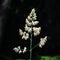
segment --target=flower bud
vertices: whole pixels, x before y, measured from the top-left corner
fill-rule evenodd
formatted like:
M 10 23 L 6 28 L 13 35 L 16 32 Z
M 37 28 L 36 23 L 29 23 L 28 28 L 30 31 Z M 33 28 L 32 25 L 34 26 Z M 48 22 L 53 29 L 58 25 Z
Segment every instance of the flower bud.
M 31 33 L 32 32 L 32 28 L 29 27 L 28 32 Z
M 19 50 L 19 54 L 23 53 L 22 52 L 22 50 Z
M 28 31 L 29 27 L 28 28 L 27 24 L 25 24 L 25 31 Z
M 28 17 L 28 20 L 31 21 L 32 21 L 32 19 L 29 15 Z
M 31 12 L 31 13 L 35 13 L 35 9 L 33 8 Z
M 31 18 L 34 20 L 38 20 L 37 19 L 35 16 Z
M 15 47 L 15 48 L 12 49 L 17 53 L 18 53 L 19 49 Z
M 25 46 L 23 52 L 24 54 L 27 50 L 27 48 Z
M 19 35 L 21 35 L 22 37 L 23 33 L 23 32 L 20 28 L 19 31 Z
M 38 21 L 32 21 L 32 25 L 34 26 L 38 24 L 40 22 Z
M 30 26 L 32 25 L 31 21 L 30 23 L 28 19 L 26 19 L 26 23 L 29 27 Z

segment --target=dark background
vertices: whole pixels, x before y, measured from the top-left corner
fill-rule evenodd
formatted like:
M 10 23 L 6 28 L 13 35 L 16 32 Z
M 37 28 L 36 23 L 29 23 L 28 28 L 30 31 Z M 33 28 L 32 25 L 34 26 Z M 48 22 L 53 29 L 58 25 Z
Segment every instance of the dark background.
M 25 46 L 27 46 L 29 49 L 29 41 L 22 41 L 20 36 L 19 35 L 19 28 L 24 29 L 25 20 L 29 14 L 32 8 L 35 8 L 36 10 L 37 16 L 37 20 L 40 22 L 38 26 L 41 26 L 42 30 L 41 31 L 41 35 L 36 38 L 37 39 L 33 40 L 34 44 L 33 42 L 33 46 L 39 42 L 39 38 L 38 37 L 41 37 L 48 36 L 48 40 L 45 46 L 44 45 L 42 49 L 38 47 L 37 46 L 34 50 L 33 48 L 33 52 L 34 54 L 32 55 L 49 55 L 51 56 L 56 55 L 60 55 L 60 5 L 59 1 L 53 0 L 0 0 L 0 25 L 1 23 L 0 30 L 1 34 L 0 35 L 0 55 L 2 54 L 10 56 L 14 58 L 28 58 L 29 56 L 29 52 L 28 52 L 25 54 L 20 54 L 22 55 L 17 54 L 12 50 L 15 46 L 19 46 L 19 45 L 23 48 Z

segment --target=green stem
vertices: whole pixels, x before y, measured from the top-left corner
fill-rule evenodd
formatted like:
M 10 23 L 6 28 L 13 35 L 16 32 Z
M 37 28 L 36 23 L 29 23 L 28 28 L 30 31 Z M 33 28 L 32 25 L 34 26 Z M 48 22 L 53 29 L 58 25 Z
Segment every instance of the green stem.
M 31 33 L 30 44 L 30 60 L 32 60 L 32 35 Z
M 32 32 L 30 35 L 30 60 L 32 60 Z M 32 28 L 32 27 L 31 26 L 31 28 Z

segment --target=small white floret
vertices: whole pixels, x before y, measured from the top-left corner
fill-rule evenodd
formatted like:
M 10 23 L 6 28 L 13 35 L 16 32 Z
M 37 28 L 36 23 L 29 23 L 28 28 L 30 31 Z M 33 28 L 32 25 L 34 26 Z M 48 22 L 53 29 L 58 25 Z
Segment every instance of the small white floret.
M 24 47 L 23 52 L 24 53 L 28 50 L 26 49 L 28 48 Z
M 15 48 L 12 49 L 17 53 L 19 52 L 19 49 L 15 47 Z
M 35 13 L 35 9 L 33 8 L 31 12 L 31 13 Z
M 40 22 L 38 21 L 32 21 L 32 25 L 34 26 L 38 24 Z
M 29 26 L 33 25 L 32 24 L 27 18 L 26 20 L 26 24 Z
M 31 21 L 32 21 L 32 19 L 29 15 L 28 17 L 28 20 Z
M 20 50 L 21 49 L 20 46 L 16 47 Z
M 28 32 L 31 33 L 32 32 L 32 28 L 29 27 Z
M 19 54 L 23 53 L 22 52 L 22 50 L 19 50 Z
M 29 27 L 28 28 L 27 24 L 25 24 L 25 31 L 28 31 Z
M 29 34 L 25 32 L 24 31 L 22 38 L 23 39 L 27 40 L 29 38 Z
M 36 36 L 40 34 L 41 28 L 42 27 L 36 28 L 38 27 L 33 27 L 34 36 Z
M 20 28 L 19 31 L 19 35 L 21 35 L 22 37 L 23 33 L 23 32 Z

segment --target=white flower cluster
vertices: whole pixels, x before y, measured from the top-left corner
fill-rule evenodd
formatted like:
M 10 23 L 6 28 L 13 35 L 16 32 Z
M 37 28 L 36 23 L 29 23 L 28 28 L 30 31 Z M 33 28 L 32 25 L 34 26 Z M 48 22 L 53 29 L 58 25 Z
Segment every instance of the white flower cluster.
M 29 38 L 29 34 L 25 32 L 23 32 L 20 28 L 19 31 L 19 35 L 21 35 L 23 37 L 21 38 L 27 40 Z
M 47 40 L 47 36 L 45 36 L 45 37 L 40 39 L 39 47 L 42 48 L 45 44 Z
M 19 35 L 23 38 L 21 39 L 27 40 L 28 39 L 32 40 L 32 37 L 30 39 L 29 36 L 31 33 L 31 37 L 33 33 L 34 36 L 38 36 L 39 35 L 41 31 L 41 27 L 34 27 L 40 22 L 35 20 L 37 20 L 36 12 L 35 14 L 35 9 L 33 8 L 31 12 L 27 18 L 26 19 L 25 24 L 26 22 L 24 29 L 25 29 L 24 33 L 20 28 L 19 31 Z M 21 46 L 19 46 L 12 49 L 15 51 L 15 52 L 21 54 L 19 53 L 24 53 L 28 50 L 27 49 L 25 46 L 23 50 L 19 47 Z M 44 46 L 47 40 L 47 36 L 45 36 L 45 37 L 40 39 L 39 46 L 41 48 Z M 31 43 L 32 45 L 32 41 L 30 41 Z M 30 49 L 32 49 L 31 47 Z
M 40 22 L 38 21 L 34 21 L 37 19 L 36 16 L 37 18 L 34 7 L 31 12 L 27 18 L 26 17 L 26 22 L 27 26 L 34 26 L 38 24 Z
M 36 36 L 40 34 L 41 28 L 41 27 L 36 28 L 38 27 L 34 27 L 36 25 L 40 22 L 35 20 L 37 19 L 36 16 L 37 18 L 34 7 L 31 12 L 27 18 L 26 19 L 26 23 L 24 29 L 25 27 L 25 32 L 23 32 L 20 28 L 19 31 L 19 35 L 21 35 L 23 37 L 21 38 L 27 40 L 29 37 L 29 33 L 33 32 L 34 34 L 34 36 Z M 32 26 L 33 26 L 33 27 L 32 27 Z
M 35 36 L 39 35 L 41 30 L 41 27 L 36 28 L 38 27 L 34 27 L 36 25 L 40 22 L 35 20 L 37 19 L 36 16 L 37 18 L 34 7 L 31 12 L 27 18 L 26 21 L 25 27 L 25 31 L 28 31 L 26 32 L 31 33 L 33 30 L 34 36 Z M 32 25 L 33 27 L 31 27 Z
M 19 53 L 24 53 L 28 50 L 27 49 L 25 46 L 23 50 L 19 47 L 21 46 L 19 46 L 12 49 L 15 51 L 15 52 L 21 54 Z

